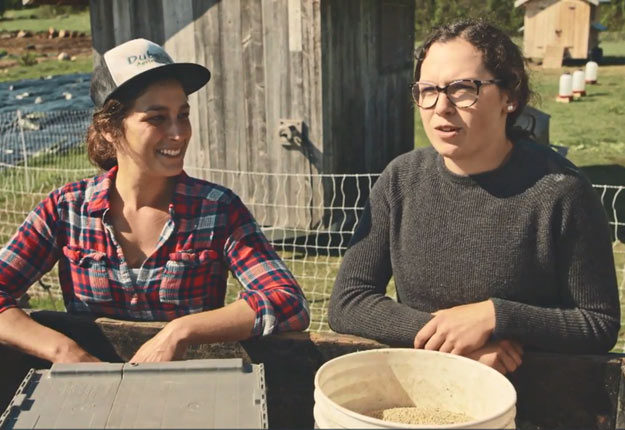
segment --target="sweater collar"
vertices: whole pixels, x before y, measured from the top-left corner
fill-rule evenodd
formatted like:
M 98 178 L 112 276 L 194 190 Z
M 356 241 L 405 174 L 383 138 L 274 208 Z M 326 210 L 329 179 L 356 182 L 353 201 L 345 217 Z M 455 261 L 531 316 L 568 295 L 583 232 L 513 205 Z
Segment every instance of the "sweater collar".
M 436 162 L 438 171 L 443 180 L 465 186 L 480 186 L 486 188 L 490 186 L 495 186 L 499 187 L 502 183 L 505 183 L 517 173 L 521 163 L 519 161 L 522 143 L 518 142 L 513 142 L 513 147 L 510 154 L 504 162 L 504 163 L 495 169 L 485 172 L 469 175 L 461 175 L 451 172 L 445 165 L 443 157 L 438 153 Z

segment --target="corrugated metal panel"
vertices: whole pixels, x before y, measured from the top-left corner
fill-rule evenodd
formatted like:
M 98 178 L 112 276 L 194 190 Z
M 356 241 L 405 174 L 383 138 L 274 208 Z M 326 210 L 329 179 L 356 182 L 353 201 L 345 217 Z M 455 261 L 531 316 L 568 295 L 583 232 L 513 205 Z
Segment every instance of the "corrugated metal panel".
M 266 392 L 264 381 L 264 369 L 262 365 L 244 365 L 242 359 L 223 359 L 219 360 L 192 360 L 179 362 L 128 364 L 100 363 L 56 364 L 49 370 L 31 371 L 6 411 L 0 419 L 0 429 L 69 428 L 144 428 L 267 428 Z

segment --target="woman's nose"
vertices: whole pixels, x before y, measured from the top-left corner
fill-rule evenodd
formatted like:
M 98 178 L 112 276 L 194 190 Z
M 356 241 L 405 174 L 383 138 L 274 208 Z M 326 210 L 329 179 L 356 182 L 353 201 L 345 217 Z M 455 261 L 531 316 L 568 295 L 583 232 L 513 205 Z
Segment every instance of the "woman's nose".
M 168 128 L 168 135 L 170 139 L 175 140 L 179 140 L 185 138 L 189 128 L 175 119 L 169 123 L 170 124 Z
M 434 107 L 435 111 L 438 115 L 446 115 L 454 112 L 455 106 L 449 99 L 446 92 L 440 91 L 437 101 Z

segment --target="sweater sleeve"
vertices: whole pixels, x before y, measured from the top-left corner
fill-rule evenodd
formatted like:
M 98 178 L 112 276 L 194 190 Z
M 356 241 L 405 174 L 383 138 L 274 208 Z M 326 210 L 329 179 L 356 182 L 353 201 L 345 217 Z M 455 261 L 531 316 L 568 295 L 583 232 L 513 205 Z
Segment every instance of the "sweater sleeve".
M 542 307 L 494 298 L 496 320 L 495 337 L 515 339 L 528 346 L 554 351 L 580 353 L 601 353 L 609 351 L 615 344 L 620 326 L 620 307 L 611 241 L 606 215 L 599 199 L 589 183 L 584 181 L 566 195 L 561 206 L 561 219 L 556 225 L 554 235 L 556 242 L 558 280 L 561 306 L 555 307 Z
M 386 296 L 387 285 L 392 275 L 390 244 L 392 186 L 390 170 L 388 167 L 373 187 L 367 204 L 340 267 L 330 299 L 328 314 L 329 325 L 336 332 L 356 335 L 377 340 L 384 343 L 411 346 L 418 331 L 431 317 L 429 313 L 413 309 Z

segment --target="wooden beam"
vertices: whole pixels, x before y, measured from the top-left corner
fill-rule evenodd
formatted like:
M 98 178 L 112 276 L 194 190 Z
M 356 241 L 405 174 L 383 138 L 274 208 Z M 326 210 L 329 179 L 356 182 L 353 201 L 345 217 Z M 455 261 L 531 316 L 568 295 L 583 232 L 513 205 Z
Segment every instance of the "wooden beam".
M 572 428 L 603 429 L 622 428 L 625 421 L 623 411 L 624 399 L 623 354 L 587 355 L 558 354 L 526 351 L 520 368 L 509 377 L 518 392 L 516 427 L 523 429 L 568 429 Z M 388 346 L 367 339 L 337 334 L 304 332 L 279 334 L 238 343 L 230 342 L 192 347 L 185 358 L 240 358 L 255 363 L 264 363 L 266 372 L 269 420 L 270 428 L 313 428 L 314 377 L 318 368 L 328 360 L 347 353 Z M 140 346 L 163 327 L 165 323 L 148 323 L 84 318 L 48 311 L 39 311 L 31 314 L 34 319 L 72 337 L 88 351 L 106 361 L 118 362 L 128 360 Z M 4 409 L 29 368 L 45 368 L 50 364 L 0 346 L 0 412 Z
M 564 54 L 564 47 L 550 45 L 546 47 L 546 48 L 542 64 L 542 68 L 561 68 L 563 60 Z

